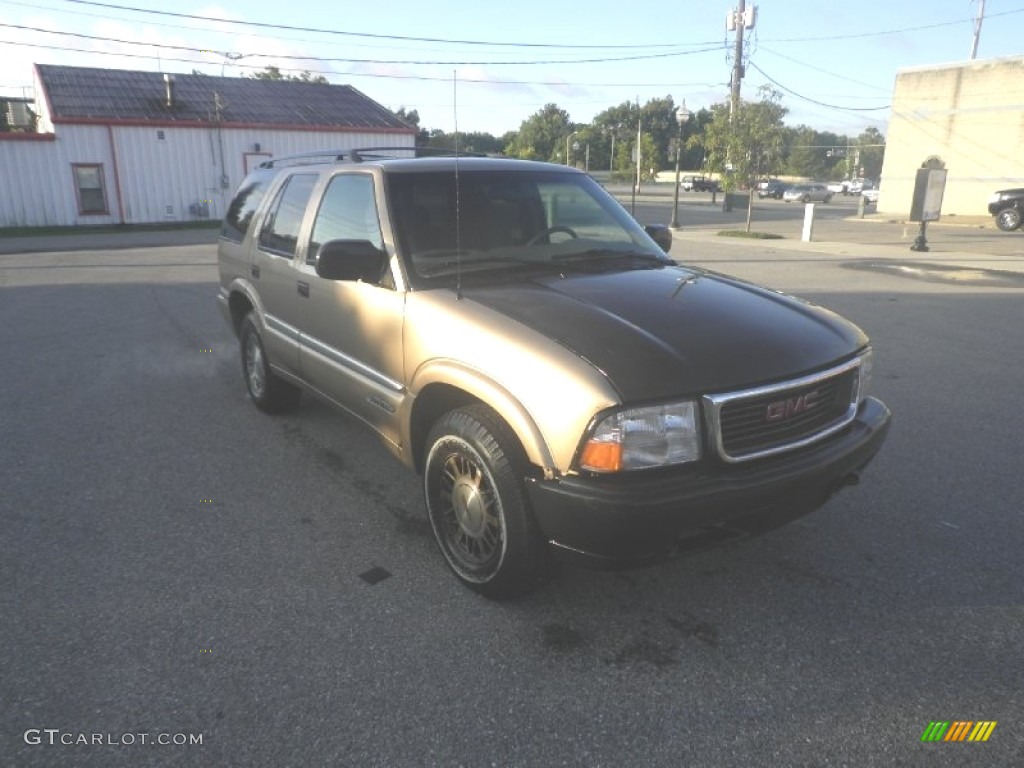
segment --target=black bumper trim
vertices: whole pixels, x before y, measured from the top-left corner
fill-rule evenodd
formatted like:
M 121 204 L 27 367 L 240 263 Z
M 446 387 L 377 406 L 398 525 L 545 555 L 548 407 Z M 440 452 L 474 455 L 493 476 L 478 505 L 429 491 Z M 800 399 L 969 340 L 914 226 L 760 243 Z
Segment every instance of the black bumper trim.
M 729 538 L 769 530 L 817 509 L 841 486 L 853 481 L 879 450 L 887 434 L 892 416 L 886 406 L 875 398 L 865 399 L 851 425 L 824 441 L 790 453 L 741 465 L 729 465 L 712 460 L 672 471 L 647 472 L 614 478 L 565 477 L 555 480 L 529 479 L 526 486 L 539 527 L 558 555 L 581 564 L 609 568 L 641 565 L 662 559 L 679 551 L 706 548 Z

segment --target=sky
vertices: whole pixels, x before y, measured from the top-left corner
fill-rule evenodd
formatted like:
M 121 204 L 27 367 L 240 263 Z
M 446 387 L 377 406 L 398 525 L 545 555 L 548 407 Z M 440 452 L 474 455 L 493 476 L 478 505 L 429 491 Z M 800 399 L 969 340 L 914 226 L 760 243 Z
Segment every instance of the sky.
M 693 111 L 727 100 L 735 34 L 726 31 L 727 14 L 739 0 L 669 0 L 564 2 L 519 0 L 515 3 L 389 0 L 379 7 L 371 3 L 245 0 L 155 2 L 151 0 L 0 0 L 0 96 L 30 96 L 34 63 L 239 76 L 273 65 L 287 72 L 309 71 L 326 76 L 331 83 L 351 85 L 386 107 L 418 111 L 422 128 L 488 132 L 500 137 L 551 102 L 566 110 L 574 123 L 586 124 L 602 111 L 625 102 L 670 96 Z M 746 31 L 742 97 L 756 99 L 759 86 L 774 84 L 789 112 L 784 122 L 854 136 L 871 125 L 885 133 L 895 75 L 899 69 L 968 60 L 980 0 L 860 0 L 851 3 L 766 0 L 757 4 L 755 27 Z M 1024 0 L 986 0 L 977 59 L 1024 55 Z

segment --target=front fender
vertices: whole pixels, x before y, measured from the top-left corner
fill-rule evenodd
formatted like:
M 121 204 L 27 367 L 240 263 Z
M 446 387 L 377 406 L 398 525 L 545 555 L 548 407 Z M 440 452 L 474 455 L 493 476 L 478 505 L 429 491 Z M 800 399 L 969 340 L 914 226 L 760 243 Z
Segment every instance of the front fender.
M 414 373 L 409 383 L 409 393 L 420 393 L 432 385 L 439 384 L 458 389 L 491 407 L 511 428 L 519 439 L 529 462 L 543 470 L 545 477 L 554 477 L 556 473 L 555 463 L 548 445 L 540 429 L 525 407 L 506 388 L 480 371 L 454 359 L 435 359 L 423 363 Z M 412 423 L 416 399 L 415 395 L 404 400 L 402 418 L 403 444 L 413 446 Z

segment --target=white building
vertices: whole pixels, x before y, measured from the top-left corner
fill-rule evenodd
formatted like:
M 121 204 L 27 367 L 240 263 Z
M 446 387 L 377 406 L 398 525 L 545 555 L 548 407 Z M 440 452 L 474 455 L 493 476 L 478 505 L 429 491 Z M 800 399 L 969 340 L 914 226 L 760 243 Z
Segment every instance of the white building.
M 0 133 L 0 226 L 91 225 L 186 221 L 221 218 L 236 187 L 249 170 L 270 157 L 309 151 L 381 146 L 414 146 L 416 129 L 399 120 L 393 113 L 352 87 L 311 83 L 44 65 L 35 65 L 35 110 L 39 116 L 38 133 Z
M 942 207 L 942 215 L 987 215 L 988 198 L 997 190 L 1024 186 L 1024 55 L 899 70 L 896 79 L 877 209 L 881 212 L 906 215 L 910 209 L 916 172 L 930 156 L 937 156 L 946 164 L 947 178 Z

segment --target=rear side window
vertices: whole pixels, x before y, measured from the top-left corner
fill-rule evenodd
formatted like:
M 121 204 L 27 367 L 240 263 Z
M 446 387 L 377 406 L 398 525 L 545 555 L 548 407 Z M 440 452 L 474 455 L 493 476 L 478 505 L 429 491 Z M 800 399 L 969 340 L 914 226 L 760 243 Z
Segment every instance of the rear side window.
M 317 179 L 317 174 L 295 174 L 287 181 L 274 202 L 260 232 L 259 239 L 259 247 L 276 255 L 290 258 L 294 256 L 305 211 Z
M 244 240 L 256 211 L 262 201 L 271 180 L 272 175 L 247 180 L 236 194 L 229 207 L 222 226 L 221 237 L 240 243 Z

